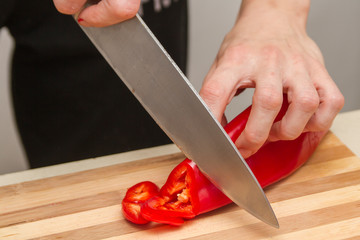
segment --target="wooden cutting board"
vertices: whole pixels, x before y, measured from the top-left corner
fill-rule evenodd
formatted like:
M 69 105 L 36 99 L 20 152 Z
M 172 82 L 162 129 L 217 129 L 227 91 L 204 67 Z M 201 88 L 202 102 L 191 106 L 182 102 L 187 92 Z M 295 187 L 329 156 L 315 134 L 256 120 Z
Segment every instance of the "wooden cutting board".
M 157 239 L 317 239 L 360 239 L 360 160 L 330 132 L 324 139 L 308 162 L 299 170 L 288 178 L 267 188 L 266 193 L 279 220 L 280 229 L 275 229 L 259 221 L 234 204 L 229 205 L 186 222 L 182 227 L 173 227 L 154 223 L 142 226 L 135 225 L 126 221 L 121 214 L 121 201 L 127 188 L 140 181 L 151 180 L 161 186 L 174 166 L 185 158 L 181 153 L 148 159 L 44 179 L 6 186 L 0 188 L 0 239 Z

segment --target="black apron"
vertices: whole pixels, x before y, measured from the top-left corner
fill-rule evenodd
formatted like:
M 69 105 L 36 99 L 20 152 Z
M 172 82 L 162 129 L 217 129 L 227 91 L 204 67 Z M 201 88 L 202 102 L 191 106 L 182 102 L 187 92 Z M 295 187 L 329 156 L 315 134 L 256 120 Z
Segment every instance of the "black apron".
M 15 40 L 15 48 L 12 61 L 11 81 L 13 104 L 17 125 L 29 164 L 33 168 L 90 158 L 166 144 L 171 142 L 138 102 L 97 51 L 71 17 L 57 12 L 51 0 L 0 0 L 0 27 L 6 26 Z M 144 20 L 182 70 L 186 72 L 187 34 L 187 4 L 185 0 L 173 1 L 170 6 L 162 7 L 161 11 L 155 11 L 152 0 L 143 4 L 142 9 Z

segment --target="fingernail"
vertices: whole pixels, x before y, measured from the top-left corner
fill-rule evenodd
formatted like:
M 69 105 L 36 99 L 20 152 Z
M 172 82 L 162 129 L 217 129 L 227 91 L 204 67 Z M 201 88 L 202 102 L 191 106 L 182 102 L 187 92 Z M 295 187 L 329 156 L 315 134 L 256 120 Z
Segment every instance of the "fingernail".
M 87 22 L 83 19 L 82 18 L 78 18 L 78 20 L 77 20 L 80 25 L 84 27 L 86 27 L 91 26 L 87 23 L 89 22 Z

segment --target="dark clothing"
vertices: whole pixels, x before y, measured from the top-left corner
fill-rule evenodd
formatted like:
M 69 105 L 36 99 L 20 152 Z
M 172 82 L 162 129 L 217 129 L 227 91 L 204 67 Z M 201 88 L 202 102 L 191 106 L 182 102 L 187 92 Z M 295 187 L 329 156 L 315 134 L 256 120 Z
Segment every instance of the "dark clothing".
M 169 139 L 156 124 L 121 81 L 90 42 L 71 16 L 62 15 L 56 11 L 52 1 L 48 0 L 0 0 L 0 27 L 6 26 L 15 40 L 15 48 L 12 65 L 12 93 L 14 110 L 18 127 L 28 160 L 32 168 L 106 155 L 170 143 Z M 158 13 L 154 12 L 152 2 L 144 4 L 143 8 L 145 21 L 183 71 L 185 71 L 187 46 L 187 6 L 186 1 L 176 1 L 169 7 Z

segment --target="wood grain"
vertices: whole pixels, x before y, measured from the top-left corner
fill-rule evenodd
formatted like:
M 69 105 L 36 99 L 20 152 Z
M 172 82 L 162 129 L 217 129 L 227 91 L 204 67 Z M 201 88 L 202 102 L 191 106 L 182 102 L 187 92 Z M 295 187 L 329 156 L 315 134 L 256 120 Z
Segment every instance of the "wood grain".
M 226 206 L 188 221 L 182 227 L 174 227 L 153 223 L 142 226 L 137 226 L 126 221 L 121 214 L 121 201 L 128 187 L 143 180 L 150 180 L 159 185 L 163 184 L 170 171 L 185 157 L 181 154 L 175 154 L 127 163 L 44 179 L 0 187 L 0 239 L 106 239 L 110 240 L 117 239 L 360 239 L 360 160 L 331 133 L 328 133 L 313 155 L 305 165 L 291 176 L 269 187 L 265 191 L 279 219 L 280 229 L 274 229 L 261 222 L 234 204 Z

